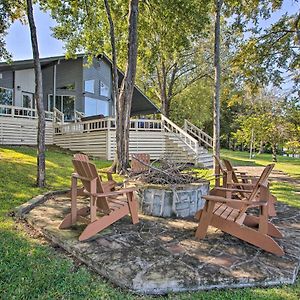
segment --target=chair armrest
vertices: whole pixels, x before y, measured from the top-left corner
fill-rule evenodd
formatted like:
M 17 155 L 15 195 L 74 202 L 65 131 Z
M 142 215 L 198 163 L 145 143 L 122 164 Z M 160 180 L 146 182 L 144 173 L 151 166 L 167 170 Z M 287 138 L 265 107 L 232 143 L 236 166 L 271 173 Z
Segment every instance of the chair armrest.
M 266 201 L 253 201 L 251 205 L 250 203 L 250 207 L 265 206 L 269 205 L 268 204 L 268 202 Z
M 215 187 L 213 188 L 216 190 L 226 191 L 235 192 L 250 193 L 252 193 L 252 190 L 244 190 L 231 188 Z
M 239 186 L 250 187 L 254 187 L 254 184 L 250 183 L 246 183 L 240 182 L 242 183 L 236 183 L 232 182 L 228 184 L 231 184 L 229 185 L 235 186 Z
M 109 171 L 107 171 L 99 170 L 100 175 L 102 172 L 102 174 L 106 174 L 107 175 L 107 179 L 110 181 L 113 181 L 112 175 L 113 173 Z
M 240 200 L 230 199 L 224 197 L 211 195 L 210 195 L 203 196 L 203 198 L 208 201 L 220 202 L 223 203 L 229 203 L 227 204 L 234 203 L 232 204 L 242 203 L 247 205 L 252 204 L 252 202 L 244 200 Z
M 127 193 L 131 193 L 137 190 L 135 189 L 137 188 L 125 188 L 127 189 L 123 189 L 115 191 L 108 192 L 102 193 L 91 193 L 85 190 L 84 192 L 88 195 L 90 195 L 96 197 L 105 197 L 121 195 Z
M 228 204 L 232 203 L 233 204 L 242 203 L 250 207 L 265 206 L 269 205 L 267 201 L 254 201 L 238 200 L 230 199 L 218 196 L 208 195 L 205 196 L 203 196 L 204 199 L 208 201 L 220 202 L 223 203 Z

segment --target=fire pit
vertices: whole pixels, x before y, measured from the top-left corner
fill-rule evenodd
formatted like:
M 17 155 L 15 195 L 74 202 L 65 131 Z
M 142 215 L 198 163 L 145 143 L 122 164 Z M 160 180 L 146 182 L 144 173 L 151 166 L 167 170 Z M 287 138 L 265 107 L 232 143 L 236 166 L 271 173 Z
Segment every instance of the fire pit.
M 184 218 L 193 217 L 199 209 L 203 208 L 205 201 L 202 197 L 203 195 L 207 195 L 209 191 L 209 181 L 205 181 L 198 183 L 168 185 L 163 185 L 145 184 L 140 186 L 138 194 L 139 196 L 140 209 L 143 214 L 162 217 L 169 217 Z
M 181 218 L 186 218 L 193 217 L 197 211 L 203 207 L 205 203 L 203 196 L 208 194 L 209 190 L 209 181 L 198 175 L 198 173 L 189 168 L 185 165 L 179 165 L 167 159 L 163 159 L 159 161 L 159 166 L 148 165 L 149 169 L 141 174 L 135 177 L 135 184 L 138 188 L 138 193 L 141 213 L 148 215 L 170 218 L 170 217 Z

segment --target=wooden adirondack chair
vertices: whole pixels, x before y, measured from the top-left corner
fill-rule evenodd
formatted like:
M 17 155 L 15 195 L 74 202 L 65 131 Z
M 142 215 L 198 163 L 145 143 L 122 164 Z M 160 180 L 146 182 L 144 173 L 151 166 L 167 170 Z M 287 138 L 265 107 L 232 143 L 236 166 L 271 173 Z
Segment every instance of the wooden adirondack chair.
M 227 172 L 226 168 L 223 164 L 219 157 L 215 155 L 214 156 L 215 160 L 217 164 L 217 167 L 219 171 L 219 174 L 214 174 L 215 178 L 215 186 L 218 187 L 221 185 L 220 182 L 221 177 L 222 179 L 222 186 L 225 187 L 226 187 L 227 177 Z
M 107 181 L 103 182 L 102 183 L 106 190 L 111 190 L 109 191 L 115 190 L 115 188 L 117 184 L 117 182 L 113 180 L 111 172 L 101 171 L 101 173 L 105 173 L 107 177 Z M 90 162 L 89 157 L 86 155 L 81 153 L 77 153 L 73 155 L 74 159 L 87 162 Z M 77 187 L 77 196 L 86 196 L 86 194 L 84 192 L 84 186 L 80 187 Z M 71 190 L 68 194 L 69 197 L 71 197 L 72 193 L 72 187 L 71 185 Z M 101 180 L 102 182 L 102 178 L 99 174 Z M 76 170 L 75 171 L 76 173 Z
M 224 187 L 228 188 L 227 192 L 227 196 L 230 191 L 231 188 L 235 188 L 239 190 L 236 194 L 240 196 L 240 198 L 248 197 L 246 191 L 248 190 L 252 191 L 258 179 L 258 177 L 246 175 L 243 171 L 239 177 L 237 173 L 229 160 L 224 159 L 224 164 L 226 168 L 227 175 L 226 176 L 226 183 Z M 268 193 L 269 198 L 269 202 L 268 211 L 269 216 L 276 216 L 275 203 L 277 202 L 277 198 L 271 193 Z M 268 187 L 269 189 L 269 184 Z
M 146 153 L 135 153 L 133 154 L 132 155 L 131 164 L 131 168 L 130 173 L 133 174 L 138 174 L 146 171 L 150 168 L 146 165 L 150 165 L 150 155 Z M 140 162 L 144 162 L 146 164 L 144 164 Z
M 271 164 L 265 168 L 252 191 L 249 197 L 239 201 L 219 196 L 214 194 L 214 190 L 212 190 L 212 194 L 202 197 L 207 201 L 204 207 L 200 212 L 200 220 L 195 234 L 196 238 L 201 239 L 205 237 L 209 225 L 213 226 L 223 231 L 273 254 L 280 255 L 284 254 L 283 250 L 272 237 L 280 238 L 284 237 L 281 233 L 272 223 L 268 221 L 268 207 L 269 203 L 268 198 L 269 191 L 268 186 L 268 178 L 275 164 Z M 260 207 L 259 217 L 247 214 L 247 210 L 253 207 Z M 256 197 L 259 193 L 259 199 Z
M 86 160 L 78 159 L 74 159 L 72 160 L 76 173 L 72 173 L 72 181 L 71 212 L 63 220 L 59 227 L 61 229 L 69 228 L 79 220 L 88 224 L 87 226 L 81 234 L 78 240 L 83 241 L 93 236 L 113 223 L 130 213 L 133 224 L 135 224 L 139 221 L 138 214 L 138 206 L 133 193 L 135 189 L 131 188 L 122 189 L 115 191 L 111 191 L 111 187 L 108 185 L 104 185 L 100 177 L 97 172 L 95 165 Z M 84 187 L 84 194 L 90 197 L 90 206 L 88 206 L 77 210 L 77 182 L 79 178 Z

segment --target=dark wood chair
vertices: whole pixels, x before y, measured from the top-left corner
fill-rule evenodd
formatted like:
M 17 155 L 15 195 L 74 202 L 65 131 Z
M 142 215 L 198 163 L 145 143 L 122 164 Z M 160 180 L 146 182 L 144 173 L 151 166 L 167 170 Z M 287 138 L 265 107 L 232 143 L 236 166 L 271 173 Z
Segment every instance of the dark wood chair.
M 142 173 L 149 170 L 150 160 L 150 155 L 146 153 L 133 153 L 131 159 L 131 166 L 130 173 L 133 174 L 133 175 Z

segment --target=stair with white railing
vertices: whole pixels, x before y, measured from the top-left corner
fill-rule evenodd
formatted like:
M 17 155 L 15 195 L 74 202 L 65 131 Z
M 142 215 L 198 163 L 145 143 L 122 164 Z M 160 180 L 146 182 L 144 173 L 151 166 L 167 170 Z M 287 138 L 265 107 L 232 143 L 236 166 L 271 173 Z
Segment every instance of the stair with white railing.
M 161 116 L 162 122 L 162 128 L 165 132 L 166 140 L 166 153 L 170 152 L 171 154 L 177 161 L 193 163 L 200 165 L 206 168 L 212 167 L 213 161 L 212 156 L 205 147 L 202 146 L 197 135 L 192 136 L 187 130 L 181 128 L 164 116 Z M 205 134 L 205 136 L 202 134 L 201 138 L 206 140 L 208 145 L 210 141 L 207 135 L 198 128 L 189 122 L 192 125 L 200 131 Z M 197 131 L 197 133 L 201 133 Z
M 185 118 L 184 122 L 184 126 L 183 128 L 185 132 L 186 132 L 197 140 L 198 140 L 199 144 L 207 148 L 212 148 L 213 146 L 213 140 L 211 136 L 210 136 L 199 128 L 187 120 Z

